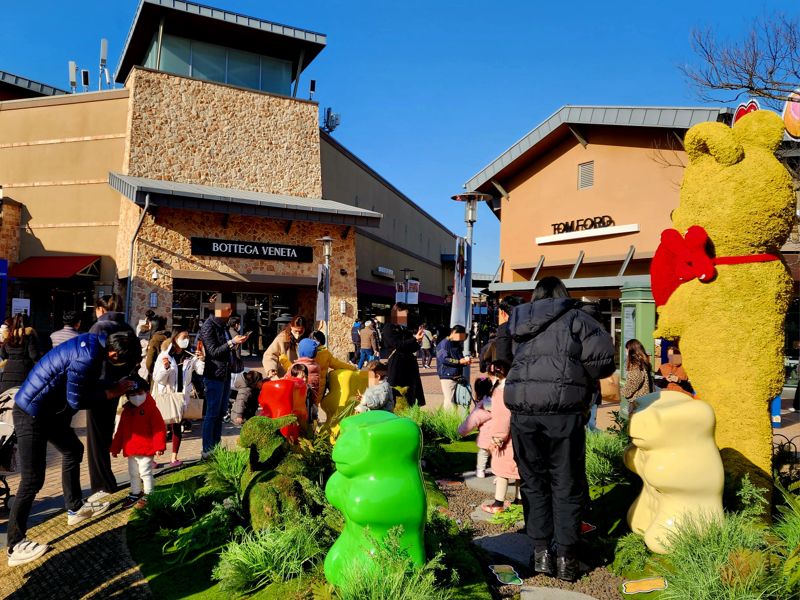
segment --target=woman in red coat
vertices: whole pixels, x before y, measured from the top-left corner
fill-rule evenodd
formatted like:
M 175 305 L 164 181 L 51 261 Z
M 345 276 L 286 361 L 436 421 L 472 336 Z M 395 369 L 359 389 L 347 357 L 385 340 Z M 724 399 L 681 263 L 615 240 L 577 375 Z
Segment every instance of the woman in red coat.
M 122 507 L 127 508 L 134 505 L 138 508 L 144 507 L 147 495 L 152 491 L 154 483 L 153 470 L 153 455 L 161 456 L 166 448 L 166 428 L 162 417 L 154 400 L 148 391 L 148 386 L 146 381 L 138 377 L 134 379 L 135 387 L 127 392 L 127 401 L 123 407 L 122 415 L 111 445 L 111 454 L 115 457 L 121 452 L 127 458 L 130 478 L 130 493 Z

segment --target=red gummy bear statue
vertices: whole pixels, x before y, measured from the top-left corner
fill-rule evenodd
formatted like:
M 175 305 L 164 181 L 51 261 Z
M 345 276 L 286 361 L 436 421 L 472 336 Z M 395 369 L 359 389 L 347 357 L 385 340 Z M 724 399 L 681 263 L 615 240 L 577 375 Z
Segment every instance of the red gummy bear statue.
M 273 419 L 292 414 L 297 416 L 298 424 L 292 424 L 281 428 L 280 432 L 287 440 L 294 442 L 298 440 L 301 425 L 304 429 L 308 417 L 305 403 L 306 395 L 306 385 L 302 380 L 290 378 L 264 382 L 259 395 L 258 401 L 262 409 L 263 415 Z

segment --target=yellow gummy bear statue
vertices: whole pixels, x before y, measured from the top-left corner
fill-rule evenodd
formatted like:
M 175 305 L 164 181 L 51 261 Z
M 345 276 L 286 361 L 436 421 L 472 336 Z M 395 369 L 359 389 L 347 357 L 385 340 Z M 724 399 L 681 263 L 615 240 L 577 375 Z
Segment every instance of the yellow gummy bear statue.
M 624 460 L 627 467 L 639 475 L 643 482 L 642 492 L 628 511 L 628 522 L 632 531 L 644 536 L 644 541 L 650 550 L 657 553 L 668 553 L 669 535 L 682 520 L 690 516 L 710 520 L 723 519 L 722 498 L 724 474 L 719 451 L 714 441 L 715 412 L 708 404 L 694 399 L 683 392 L 661 391 L 640 398 L 630 420 L 630 433 L 633 444 L 626 449 Z
M 685 368 L 698 397 L 712 406 L 717 418 L 716 439 L 726 469 L 736 479 L 749 472 L 751 481 L 771 490 L 771 449 L 772 435 L 768 401 L 781 393 L 784 380 L 783 352 L 784 340 L 784 318 L 791 298 L 792 281 L 787 268 L 781 260 L 743 264 L 717 264 L 715 278 L 708 283 L 695 279 L 679 286 L 660 309 L 655 337 L 679 338 Z M 793 225 L 796 202 L 790 175 L 774 155 L 785 129 L 778 115 L 762 109 L 744 116 L 732 128 L 720 123 L 701 123 L 688 130 L 684 141 L 689 160 L 681 187 L 679 207 L 672 214 L 673 227 L 683 235 L 691 226 L 702 226 L 709 235 L 708 253 L 712 257 L 739 257 L 770 253 L 778 255 Z
M 354 399 L 359 392 L 363 393 L 368 385 L 368 371 L 355 371 L 343 369 L 337 369 L 330 372 L 328 378 L 328 393 L 321 399 L 321 407 L 329 420 L 335 417 L 348 403 Z M 336 425 L 332 430 L 332 442 L 338 435 L 340 426 Z

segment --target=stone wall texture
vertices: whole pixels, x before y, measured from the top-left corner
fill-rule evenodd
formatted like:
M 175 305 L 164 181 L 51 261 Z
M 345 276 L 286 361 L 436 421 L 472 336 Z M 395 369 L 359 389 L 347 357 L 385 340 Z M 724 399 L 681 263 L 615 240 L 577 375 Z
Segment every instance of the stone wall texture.
M 2 217 L 0 221 L 0 259 L 6 259 L 10 266 L 19 261 L 20 239 L 21 213 L 21 205 L 16 202 L 10 201 L 5 201 L 0 210 Z
M 136 176 L 307 197 L 322 197 L 318 108 L 314 103 L 136 68 L 127 82 L 130 88 L 129 137 L 126 158 L 126 174 Z
M 318 198 L 322 196 L 318 117 L 318 107 L 312 103 L 137 68 L 126 83 L 131 90 L 124 172 L 134 176 L 305 197 Z M 317 277 L 317 264 L 323 261 L 321 245 L 314 240 L 329 234 L 334 240 L 331 267 L 331 311 L 329 347 L 340 358 L 350 350 L 350 326 L 357 313 L 355 239 L 353 231 L 343 240 L 343 226 L 295 221 L 290 228 L 285 220 L 162 208 L 146 216 L 137 239 L 133 275 L 131 322 L 137 322 L 148 308 L 151 292 L 157 293 L 157 313 L 172 317 L 173 272 L 177 270 L 207 271 L 210 279 L 226 276 L 247 281 L 252 276 Z M 191 255 L 190 237 L 200 237 L 309 246 L 314 247 L 314 263 L 304 263 Z M 127 274 L 129 244 L 142 210 L 128 200 L 121 205 L 117 255 L 120 274 Z M 316 294 L 314 285 L 297 287 L 297 312 L 313 320 Z M 345 300 L 346 314 L 340 314 L 340 300 Z M 216 288 L 214 281 L 208 281 L 209 292 Z M 151 277 L 154 266 L 159 274 L 156 280 Z M 163 261 L 156 266 L 152 258 Z

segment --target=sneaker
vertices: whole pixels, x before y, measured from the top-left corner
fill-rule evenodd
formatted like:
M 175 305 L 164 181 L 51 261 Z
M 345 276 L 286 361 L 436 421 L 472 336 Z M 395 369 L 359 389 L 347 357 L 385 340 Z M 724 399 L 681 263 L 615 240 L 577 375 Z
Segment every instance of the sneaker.
M 29 563 L 41 557 L 50 547 L 45 544 L 40 544 L 26 538 L 19 542 L 14 546 L 12 551 L 7 551 L 8 559 L 8 566 L 11 567 Z
M 154 460 L 151 461 L 152 469 L 155 470 L 162 468 L 164 465 L 164 463 L 159 463 Z
M 479 478 L 485 478 L 486 476 L 486 471 L 484 470 L 477 470 L 476 473 L 476 477 Z
M 183 463 L 181 460 L 177 459 L 177 460 L 170 462 L 168 466 L 171 468 L 175 468 L 179 467 L 183 465 Z
M 142 496 L 141 494 L 129 494 L 122 502 L 122 509 L 128 509 L 136 505 L 139 501 Z
M 86 501 L 89 502 L 98 502 L 102 501 L 110 495 L 107 491 L 97 491 L 88 497 Z
M 144 495 L 142 497 L 138 499 L 134 506 L 135 509 L 140 510 L 145 508 L 147 504 L 147 497 L 148 496 Z
M 192 426 L 190 422 L 189 421 L 185 421 L 182 425 L 182 429 L 184 433 L 193 431 L 192 430 Z
M 68 525 L 75 525 L 85 520 L 99 515 L 107 511 L 110 505 L 108 502 L 86 501 L 78 511 L 67 510 L 68 521 Z

